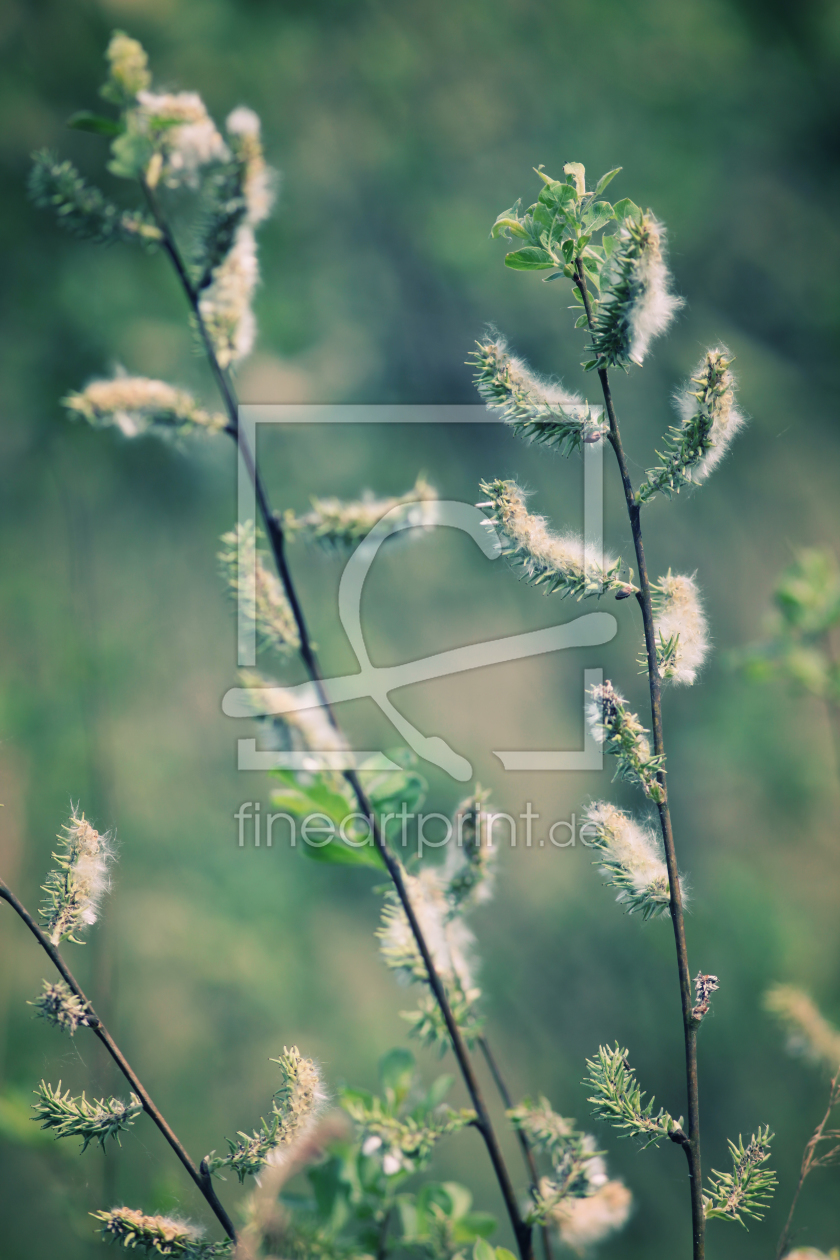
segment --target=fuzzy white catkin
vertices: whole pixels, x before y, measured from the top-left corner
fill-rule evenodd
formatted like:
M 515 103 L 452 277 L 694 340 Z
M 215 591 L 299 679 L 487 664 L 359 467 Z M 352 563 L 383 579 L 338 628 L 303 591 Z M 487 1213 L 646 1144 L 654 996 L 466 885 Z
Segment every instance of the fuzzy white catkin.
M 625 812 L 606 802 L 592 802 L 584 812 L 585 823 L 593 829 L 600 841 L 598 848 L 606 861 L 601 874 L 619 888 L 616 900 L 628 906 L 629 912 L 639 908 L 646 916 L 667 911 L 669 899 L 669 880 L 667 866 L 662 857 L 657 839 L 650 828 L 641 825 Z M 681 878 L 680 889 L 683 901 L 687 898 Z
M 137 96 L 136 124 L 152 129 L 163 123 L 168 124 L 163 134 L 163 155 L 162 178 L 171 188 L 182 184 L 192 187 L 197 186 L 200 168 L 208 163 L 225 161 L 230 155 L 229 150 L 208 112 L 199 94 L 194 92 L 166 93 L 160 94 L 141 90 Z
M 735 378 L 729 367 L 732 357 L 725 346 L 716 346 L 705 353 L 685 388 L 678 393 L 675 400 L 683 425 L 687 424 L 697 410 L 699 400 L 696 394 L 701 393 L 712 421 L 708 436 L 709 449 L 704 456 L 688 473 L 689 480 L 697 484 L 703 483 L 725 455 L 735 436 L 747 420 L 735 403 Z
M 645 217 L 646 242 L 637 266 L 637 276 L 640 287 L 639 296 L 632 306 L 629 316 L 631 340 L 629 356 L 636 364 L 641 365 L 654 338 L 664 333 L 682 304 L 682 299 L 670 292 L 670 275 L 663 258 L 664 238 L 664 227 L 650 215 Z
M 661 670 L 662 676 L 677 684 L 692 685 L 709 652 L 708 624 L 701 604 L 698 589 L 693 577 L 669 573 L 654 587 L 654 629 L 658 641 L 665 644 L 678 635 L 673 654 L 666 659 Z
M 226 127 L 231 143 L 245 167 L 243 189 L 247 207 L 245 219 L 246 225 L 254 226 L 268 218 L 274 202 L 274 189 L 276 174 L 266 164 L 263 157 L 261 141 L 261 123 L 258 115 L 249 107 L 239 106 L 227 118 Z
M 581 405 L 584 401 L 581 396 L 567 389 L 560 381 L 543 376 L 532 370 L 525 360 L 511 354 L 507 340 L 498 334 L 482 344 L 482 352 L 491 354 L 506 375 L 506 384 L 512 394 L 516 392 L 526 396 L 535 407 L 541 404 L 568 405 Z M 479 385 L 479 390 L 487 401 L 489 407 L 498 409 L 506 407 L 507 403 L 497 400 Z
M 615 1180 L 604 1183 L 594 1194 L 584 1197 L 571 1197 L 564 1200 L 557 1206 L 552 1215 L 563 1243 L 570 1248 L 579 1252 L 601 1241 L 624 1226 L 630 1214 L 632 1203 L 632 1194 L 621 1181 Z
M 840 1031 L 828 1021 L 808 994 L 791 985 L 777 985 L 767 991 L 764 1001 L 765 1008 L 780 1019 L 788 1031 L 788 1050 L 794 1054 L 800 1054 L 814 1062 L 821 1063 L 832 1075 L 840 1069 Z
M 405 874 L 404 878 L 410 901 L 438 973 L 444 979 L 454 979 L 466 995 L 475 990 L 473 956 L 475 938 L 460 916 L 453 917 L 440 870 L 433 867 L 425 867 L 416 875 Z M 382 925 L 377 934 L 386 963 L 405 976 L 406 981 L 419 978 L 414 969 L 420 970 L 422 963 L 418 964 L 419 954 L 411 928 L 402 906 L 391 901 L 386 905 Z
M 162 1255 L 183 1255 L 197 1244 L 202 1234 L 201 1228 L 181 1218 L 168 1215 L 147 1215 L 139 1210 L 126 1207 L 119 1207 L 107 1211 L 96 1213 L 96 1217 L 103 1222 L 103 1233 L 121 1242 L 127 1247 L 132 1248 L 137 1244 L 149 1251 L 155 1251 Z
M 645 731 L 635 714 L 630 712 L 628 702 L 613 686 L 608 680 L 603 684 L 596 684 L 591 689 L 586 707 L 586 716 L 592 737 L 598 744 L 603 744 L 618 732 L 618 727 L 611 715 L 617 710 L 624 710 L 620 732 L 631 738 L 632 746 L 630 751 L 640 762 L 645 763 L 650 759 L 651 753 L 650 744 Z
M 252 350 L 256 335 L 256 324 L 251 305 L 259 279 L 259 268 L 253 228 L 246 222 L 239 227 L 232 247 L 222 262 L 214 269 L 212 282 L 202 293 L 199 303 L 200 313 L 213 343 L 219 364 L 223 369 L 247 356 Z
M 71 394 L 62 401 L 70 412 L 97 427 L 111 425 L 119 429 L 128 438 L 136 437 L 153 428 L 174 433 L 203 429 L 209 432 L 219 432 L 227 423 L 222 415 L 208 412 L 199 407 L 188 392 L 176 388 L 161 380 L 119 374 L 112 378 L 93 381 L 80 392 Z
M 45 889 L 48 895 L 43 914 L 51 942 L 55 945 L 96 922 L 102 898 L 110 887 L 109 867 L 114 855 L 110 836 L 98 832 L 74 806 L 70 819 L 59 838 L 61 849 L 54 856 L 60 868 L 50 872 Z
M 530 579 L 535 580 L 547 574 L 557 589 L 570 589 L 577 593 L 593 593 L 603 588 L 617 584 L 618 561 L 607 555 L 603 555 L 603 566 L 589 559 L 584 539 L 571 533 L 559 534 L 552 531 L 544 517 L 527 512 L 525 491 L 512 481 L 482 483 L 482 489 L 491 495 L 490 504 L 479 504 L 493 508 L 493 522 L 507 537 L 510 552 L 522 566 Z

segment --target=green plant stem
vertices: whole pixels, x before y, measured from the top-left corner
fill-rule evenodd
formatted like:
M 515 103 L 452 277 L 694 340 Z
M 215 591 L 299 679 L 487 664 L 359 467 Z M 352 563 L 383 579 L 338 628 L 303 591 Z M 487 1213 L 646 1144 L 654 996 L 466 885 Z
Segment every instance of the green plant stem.
M 505 1108 L 508 1112 L 514 1105 L 509 1091 L 487 1037 L 483 1035 L 478 1038 L 478 1043 Z M 539 1187 L 539 1176 L 532 1148 L 527 1136 L 522 1129 L 517 1129 L 517 1135 L 524 1160 L 529 1171 L 533 1192 L 536 1193 Z M 553 1252 L 548 1225 L 542 1225 L 540 1231 L 546 1260 L 553 1260 Z
M 838 1070 L 831 1083 L 828 1106 L 822 1119 L 809 1140 L 804 1152 L 798 1181 L 788 1216 L 777 1246 L 775 1260 L 781 1260 L 789 1242 L 796 1208 L 805 1180 L 814 1167 L 827 1160 L 830 1156 L 825 1157 L 821 1160 L 817 1152 L 821 1141 L 840 1136 L 837 1132 L 826 1134 L 826 1128 L 832 1112 L 840 1100 L 840 1070 Z
M 162 244 L 176 272 L 196 323 L 214 379 L 219 389 L 228 417 L 227 431 L 235 441 L 254 490 L 277 570 L 297 626 L 302 661 L 331 724 L 339 732 L 340 726 L 326 694 L 303 611 L 285 554 L 285 537 L 280 518 L 271 508 L 250 447 L 238 420 L 238 406 L 232 386 L 218 362 L 212 342 L 201 314 L 198 294 L 190 279 L 176 242 L 151 190 L 144 184 L 144 191 L 151 211 L 162 234 Z M 442 1013 L 455 1055 L 477 1116 L 476 1126 L 482 1135 L 503 1196 L 522 1260 L 533 1260 L 532 1230 L 522 1219 L 515 1193 L 467 1047 L 450 1005 L 407 891 L 400 863 L 390 852 L 376 820 L 375 813 L 355 770 L 347 769 L 343 773 L 356 798 L 361 812 L 370 820 L 373 842 L 395 887 L 428 974 L 429 984 Z
M 692 1016 L 693 999 L 685 933 L 684 915 L 671 818 L 668 804 L 664 768 L 656 774 L 664 791 L 658 809 L 669 879 L 671 917 L 675 940 L 684 1031 L 688 1124 L 688 1142 L 684 1147 L 688 1161 L 692 1211 L 694 1260 L 705 1260 L 705 1222 L 702 1198 L 699 1099 L 695 1021 Z M 650 583 L 645 559 L 640 519 L 640 510 L 628 471 L 606 367 L 598 370 L 610 428 L 609 437 L 620 471 L 636 556 L 640 588 L 637 597 L 643 620 L 649 682 L 654 755 L 664 757 L 665 750 L 662 724 L 661 681 L 657 663 L 656 640 Z M 582 298 L 591 331 L 593 314 L 582 262 L 576 262 L 576 283 Z
M 216 1196 L 211 1177 L 203 1166 L 197 1167 L 146 1091 L 133 1069 L 100 1019 L 96 1015 L 93 1007 L 58 951 L 23 905 L 0 878 L 0 899 L 7 902 L 27 927 L 50 958 L 65 982 L 85 1008 L 87 1024 L 106 1049 L 117 1066 L 142 1102 L 145 1111 L 163 1135 L 216 1216 L 228 1237 L 235 1242 L 236 1234 L 229 1216 Z

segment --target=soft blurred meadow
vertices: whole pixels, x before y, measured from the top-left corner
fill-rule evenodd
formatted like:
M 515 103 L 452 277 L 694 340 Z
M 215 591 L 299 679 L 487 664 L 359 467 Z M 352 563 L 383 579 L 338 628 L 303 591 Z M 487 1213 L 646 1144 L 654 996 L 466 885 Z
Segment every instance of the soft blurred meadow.
M 258 349 L 237 375 L 245 402 L 477 402 L 465 357 L 490 321 L 537 367 L 597 396 L 579 369 L 585 335 L 572 329 L 567 288 L 506 270 L 488 229 L 499 210 L 538 191 L 532 167 L 580 160 L 595 174 L 622 164 L 614 193 L 651 206 L 669 227 L 672 270 L 687 303 L 673 334 L 614 389 L 636 475 L 672 419 L 669 397 L 713 338 L 735 351 L 749 426 L 706 489 L 648 509 L 645 536 L 652 572 L 698 570 L 716 652 L 696 687 L 667 694 L 670 784 L 679 851 L 691 888 L 690 959 L 722 982 L 700 1040 L 705 1168 L 726 1166 L 725 1138 L 770 1123 L 781 1187 L 763 1224 L 709 1226 L 710 1254 L 723 1260 L 771 1254 L 788 1208 L 803 1145 L 823 1110 L 826 1081 L 791 1057 L 760 1002 L 771 981 L 798 983 L 840 1020 L 840 792 L 826 715 L 818 701 L 742 680 L 726 656 L 761 633 L 775 575 L 801 545 L 836 545 L 840 456 L 836 408 L 840 5 L 833 0 L 628 0 L 516 0 L 309 0 L 7 0 L 2 9 L 2 423 L 0 427 L 0 872 L 33 907 L 71 799 L 118 837 L 120 861 L 102 924 L 68 954 L 161 1108 L 197 1157 L 258 1120 L 275 1085 L 270 1057 L 292 1043 L 321 1061 L 328 1082 L 373 1086 L 378 1056 L 404 1039 L 406 998 L 380 963 L 372 934 L 379 912 L 370 872 L 318 865 L 286 846 L 238 848 L 233 813 L 244 799 L 269 803 L 270 778 L 236 771 L 236 738 L 254 728 L 221 715 L 221 696 L 236 681 L 235 624 L 217 575 L 217 540 L 236 515 L 234 450 L 224 438 L 174 447 L 68 424 L 58 398 L 114 364 L 213 394 L 192 344 L 182 299 L 161 256 L 76 242 L 25 200 L 29 152 L 46 143 L 98 177 L 105 142 L 64 128 L 71 112 L 95 106 L 109 32 L 119 26 L 145 42 L 159 83 L 198 90 L 219 118 L 241 102 L 261 113 L 268 159 L 283 172 L 277 211 L 263 230 Z M 582 848 L 503 848 L 497 900 L 477 915 L 490 1029 L 516 1095 L 544 1092 L 560 1112 L 587 1121 L 583 1061 L 605 1040 L 628 1045 L 641 1081 L 675 1115 L 684 1110 L 680 1017 L 670 926 L 623 917 Z M 18 921 L 0 911 L 0 1250 L 6 1260 L 83 1260 L 101 1253 L 89 1212 L 116 1201 L 203 1214 L 192 1189 L 149 1122 L 104 1156 L 40 1134 L 26 1117 L 32 1087 L 43 1077 L 89 1093 L 121 1088 L 92 1037 L 61 1038 L 26 1007 L 50 969 Z M 632 798 L 604 774 L 503 773 L 492 748 L 579 748 L 583 668 L 602 667 L 641 706 L 636 609 L 625 602 L 614 642 L 408 687 L 394 701 L 426 734 L 440 734 L 471 761 L 500 811 L 537 810 L 536 838 L 598 793 Z M 360 427 L 275 429 L 261 437 L 260 459 L 275 505 L 303 510 L 311 494 L 403 493 L 421 470 L 443 495 L 475 502 L 481 477 L 518 476 L 554 521 L 580 527 L 581 465 L 521 446 L 499 426 Z M 583 608 L 542 597 L 451 530 L 385 548 L 368 580 L 363 611 L 372 659 L 379 665 L 574 618 Z M 628 1259 L 686 1253 L 685 1163 L 673 1149 L 639 1151 L 602 1127 L 598 1136 L 637 1200 L 632 1223 L 600 1252 Z M 290 554 L 327 673 L 357 668 L 336 616 L 340 562 L 296 547 Z M 439 1148 L 434 1172 L 463 1181 L 508 1234 L 480 1138 L 469 1130 Z M 809 1180 L 798 1217 L 801 1245 L 840 1245 L 839 1171 L 827 1169 Z M 371 701 L 356 701 L 341 712 L 359 747 L 390 749 L 400 741 Z M 607 544 L 628 558 L 630 546 L 615 469 L 606 461 Z M 424 766 L 433 810 L 454 809 L 460 785 Z M 243 1192 L 229 1181 L 221 1191 L 234 1208 Z

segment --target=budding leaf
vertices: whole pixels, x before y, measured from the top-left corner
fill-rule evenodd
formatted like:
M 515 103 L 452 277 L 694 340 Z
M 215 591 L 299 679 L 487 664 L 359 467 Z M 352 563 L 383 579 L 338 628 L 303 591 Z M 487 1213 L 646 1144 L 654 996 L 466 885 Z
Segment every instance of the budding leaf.
M 619 167 L 611 170 L 601 177 L 596 186 L 594 196 L 600 196 L 612 180 L 623 168 Z
M 68 128 L 80 130 L 108 136 L 115 136 L 120 134 L 125 130 L 123 122 L 95 114 L 90 111 L 83 110 L 75 113 L 68 119 L 66 124 Z
M 505 265 L 513 269 L 526 271 L 550 269 L 556 267 L 556 260 L 552 258 L 546 250 L 536 247 L 526 247 L 520 250 L 508 253 L 505 258 Z

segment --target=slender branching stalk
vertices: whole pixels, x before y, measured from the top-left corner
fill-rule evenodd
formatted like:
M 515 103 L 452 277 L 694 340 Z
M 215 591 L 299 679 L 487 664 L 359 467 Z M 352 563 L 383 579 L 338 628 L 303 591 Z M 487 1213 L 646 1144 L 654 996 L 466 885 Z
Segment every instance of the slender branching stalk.
M 820 1122 L 815 1129 L 805 1148 L 797 1184 L 787 1219 L 779 1239 L 774 1260 L 781 1260 L 786 1250 L 791 1237 L 794 1216 L 805 1180 L 815 1168 L 835 1162 L 840 1154 L 840 1129 L 828 1129 L 828 1123 L 833 1112 L 840 1103 L 840 1068 L 831 1081 L 827 1108 Z
M 478 1044 L 506 1110 L 510 1111 L 514 1106 L 513 1101 L 500 1068 L 486 1036 L 483 1034 L 478 1037 Z M 518 1127 L 516 1131 L 521 1151 L 530 1175 L 533 1195 L 538 1192 L 539 1176 L 533 1151 L 529 1138 L 522 1128 Z M 553 1251 L 548 1226 L 544 1224 L 540 1228 L 541 1238 L 546 1260 L 553 1260 Z
M 297 628 L 300 656 L 332 728 L 340 734 L 338 721 L 327 697 L 302 606 L 286 557 L 284 528 L 281 516 L 272 510 L 247 439 L 238 422 L 238 405 L 231 381 L 221 366 L 202 314 L 198 291 L 193 284 L 173 234 L 153 190 L 143 180 L 143 188 L 152 217 L 161 235 L 162 245 L 173 266 L 187 301 L 228 417 L 227 431 L 234 440 L 254 489 L 258 506 L 276 567 Z M 401 864 L 391 852 L 379 827 L 373 807 L 355 770 L 347 769 L 343 773 L 357 800 L 360 812 L 370 820 L 373 843 L 381 858 L 391 879 L 428 973 L 429 984 L 442 1014 L 455 1056 L 476 1113 L 475 1123 L 485 1143 L 523 1260 L 532 1260 L 532 1228 L 523 1220 L 515 1192 L 469 1052 L 408 893 Z
M 134 1070 L 105 1026 L 100 1019 L 56 947 L 4 881 L 0 878 L 0 898 L 10 906 L 30 931 L 55 966 L 80 1008 L 82 1017 L 77 1021 L 89 1027 L 101 1042 L 141 1103 L 143 1109 L 160 1131 L 203 1196 L 229 1238 L 235 1241 L 236 1235 L 232 1221 L 216 1195 L 210 1174 L 203 1164 L 196 1165 L 145 1089 Z
M 656 802 L 661 828 L 669 881 L 671 918 L 674 932 L 684 1033 L 688 1124 L 688 1143 L 684 1145 L 688 1163 L 691 1190 L 694 1260 L 703 1260 L 705 1253 L 705 1224 L 702 1191 L 699 1098 L 696 1037 L 697 1023 L 692 1013 L 693 999 L 685 932 L 683 901 L 672 825 L 665 784 L 665 772 L 661 766 L 655 773 L 662 792 Z M 641 524 L 641 509 L 629 473 L 606 365 L 597 367 L 609 424 L 609 439 L 619 468 L 637 563 L 639 589 L 635 593 L 642 614 L 650 701 L 654 756 L 665 761 L 660 679 L 652 590 L 645 557 Z M 594 316 L 583 263 L 577 258 L 574 279 L 582 299 L 590 332 L 594 332 Z

